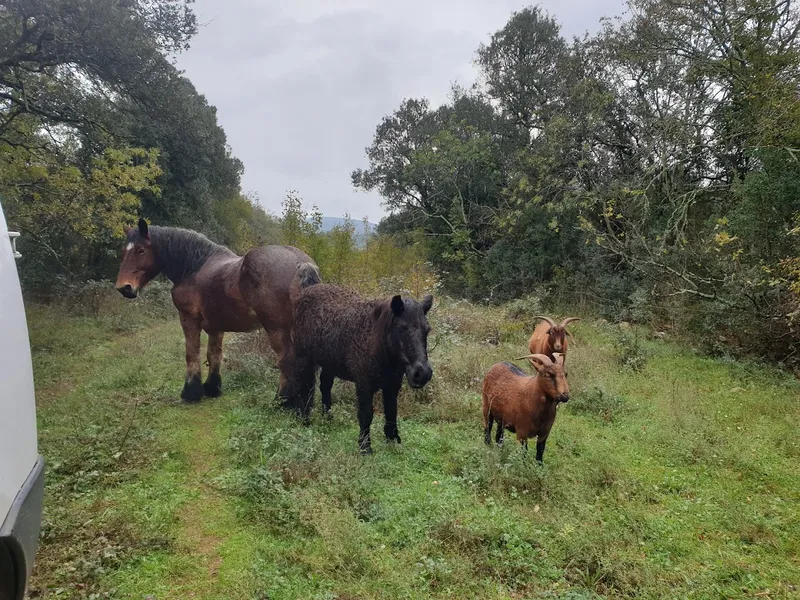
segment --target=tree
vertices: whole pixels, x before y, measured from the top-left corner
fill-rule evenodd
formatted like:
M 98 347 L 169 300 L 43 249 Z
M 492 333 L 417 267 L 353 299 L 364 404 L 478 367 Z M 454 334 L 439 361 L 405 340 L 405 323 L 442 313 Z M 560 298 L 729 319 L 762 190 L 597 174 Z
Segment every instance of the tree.
M 477 63 L 484 79 L 488 95 L 499 102 L 500 110 L 514 123 L 531 132 L 547 123 L 562 102 L 559 93 L 563 91 L 561 65 L 567 55 L 566 43 L 560 34 L 560 27 L 554 19 L 538 7 L 529 7 L 513 14 L 507 24 L 493 35 L 489 44 L 480 46 L 477 52 Z
M 17 119 L 25 115 L 36 116 L 47 128 L 62 125 L 79 129 L 115 130 L 113 113 L 108 107 L 121 99 L 129 99 L 139 104 L 151 104 L 152 90 L 159 88 L 172 69 L 166 56 L 185 48 L 196 31 L 196 20 L 186 0 L 4 0 L 0 4 L 0 108 L 0 136 L 4 135 Z

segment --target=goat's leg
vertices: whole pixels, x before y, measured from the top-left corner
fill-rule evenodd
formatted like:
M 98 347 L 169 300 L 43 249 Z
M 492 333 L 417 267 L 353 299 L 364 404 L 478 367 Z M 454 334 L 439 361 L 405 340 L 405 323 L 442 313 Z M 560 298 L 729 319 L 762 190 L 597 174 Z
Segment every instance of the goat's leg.
M 545 448 L 547 437 L 541 438 L 540 436 L 537 440 L 536 449 L 536 459 L 540 464 L 544 461 L 542 459 Z
M 370 434 L 370 429 L 373 418 L 373 391 L 366 387 L 357 386 L 358 412 L 358 417 L 360 429 L 359 436 L 359 450 L 361 454 L 372 454 Z
M 502 419 L 497 419 L 497 429 L 495 439 L 496 445 L 502 445 L 504 440 L 505 425 Z
M 484 440 L 486 445 L 491 445 L 491 431 L 494 423 L 494 419 L 490 411 L 485 417 Z

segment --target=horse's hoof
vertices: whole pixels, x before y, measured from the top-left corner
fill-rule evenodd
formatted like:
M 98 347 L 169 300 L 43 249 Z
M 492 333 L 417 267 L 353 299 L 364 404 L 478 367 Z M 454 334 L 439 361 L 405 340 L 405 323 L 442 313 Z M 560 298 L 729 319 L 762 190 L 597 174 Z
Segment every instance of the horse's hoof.
M 204 395 L 211 398 L 215 398 L 219 397 L 222 393 L 221 384 L 221 378 L 219 374 L 213 374 L 208 377 L 207 381 L 203 385 L 203 389 Z
M 200 401 L 203 395 L 204 390 L 199 377 L 195 376 L 190 380 L 186 382 L 181 393 L 181 399 L 188 403 L 196 403 Z
M 328 419 L 326 420 L 332 421 L 333 419 L 333 417 L 332 413 L 330 409 L 326 409 L 324 412 L 325 416 Z
M 359 453 L 363 456 L 368 455 L 372 455 L 373 451 L 371 447 L 369 446 L 364 448 L 360 448 Z

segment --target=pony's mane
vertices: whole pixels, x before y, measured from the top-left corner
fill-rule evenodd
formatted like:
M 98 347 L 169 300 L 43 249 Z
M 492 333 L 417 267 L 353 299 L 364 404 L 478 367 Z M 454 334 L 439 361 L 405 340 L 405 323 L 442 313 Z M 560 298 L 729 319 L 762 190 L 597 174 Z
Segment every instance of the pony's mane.
M 190 230 L 172 227 L 150 226 L 149 231 L 151 242 L 158 259 L 161 271 L 175 284 L 179 283 L 197 272 L 205 264 L 209 257 L 217 253 L 234 254 L 231 250 L 210 240 L 203 234 Z

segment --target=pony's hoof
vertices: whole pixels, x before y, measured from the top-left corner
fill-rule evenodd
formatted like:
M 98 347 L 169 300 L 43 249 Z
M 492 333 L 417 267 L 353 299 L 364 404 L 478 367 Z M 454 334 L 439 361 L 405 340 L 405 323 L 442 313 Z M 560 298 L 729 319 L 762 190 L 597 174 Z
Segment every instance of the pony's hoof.
M 373 454 L 373 449 L 369 446 L 365 447 L 363 447 L 359 449 L 359 451 L 360 455 L 364 456 Z
M 200 401 L 203 395 L 204 390 L 200 380 L 199 376 L 195 376 L 186 382 L 181 393 L 181 399 L 188 403 L 196 403 Z
M 219 397 L 222 393 L 221 383 L 221 379 L 220 375 L 215 373 L 210 375 L 207 380 L 203 385 L 203 389 L 204 395 L 211 398 L 215 398 Z
M 324 412 L 325 416 L 327 420 L 331 421 L 333 420 L 333 416 L 331 410 L 329 409 L 325 409 Z
M 384 427 L 384 433 L 386 438 L 388 442 L 396 441 L 399 445 L 401 442 L 401 440 L 398 429 L 394 423 Z

